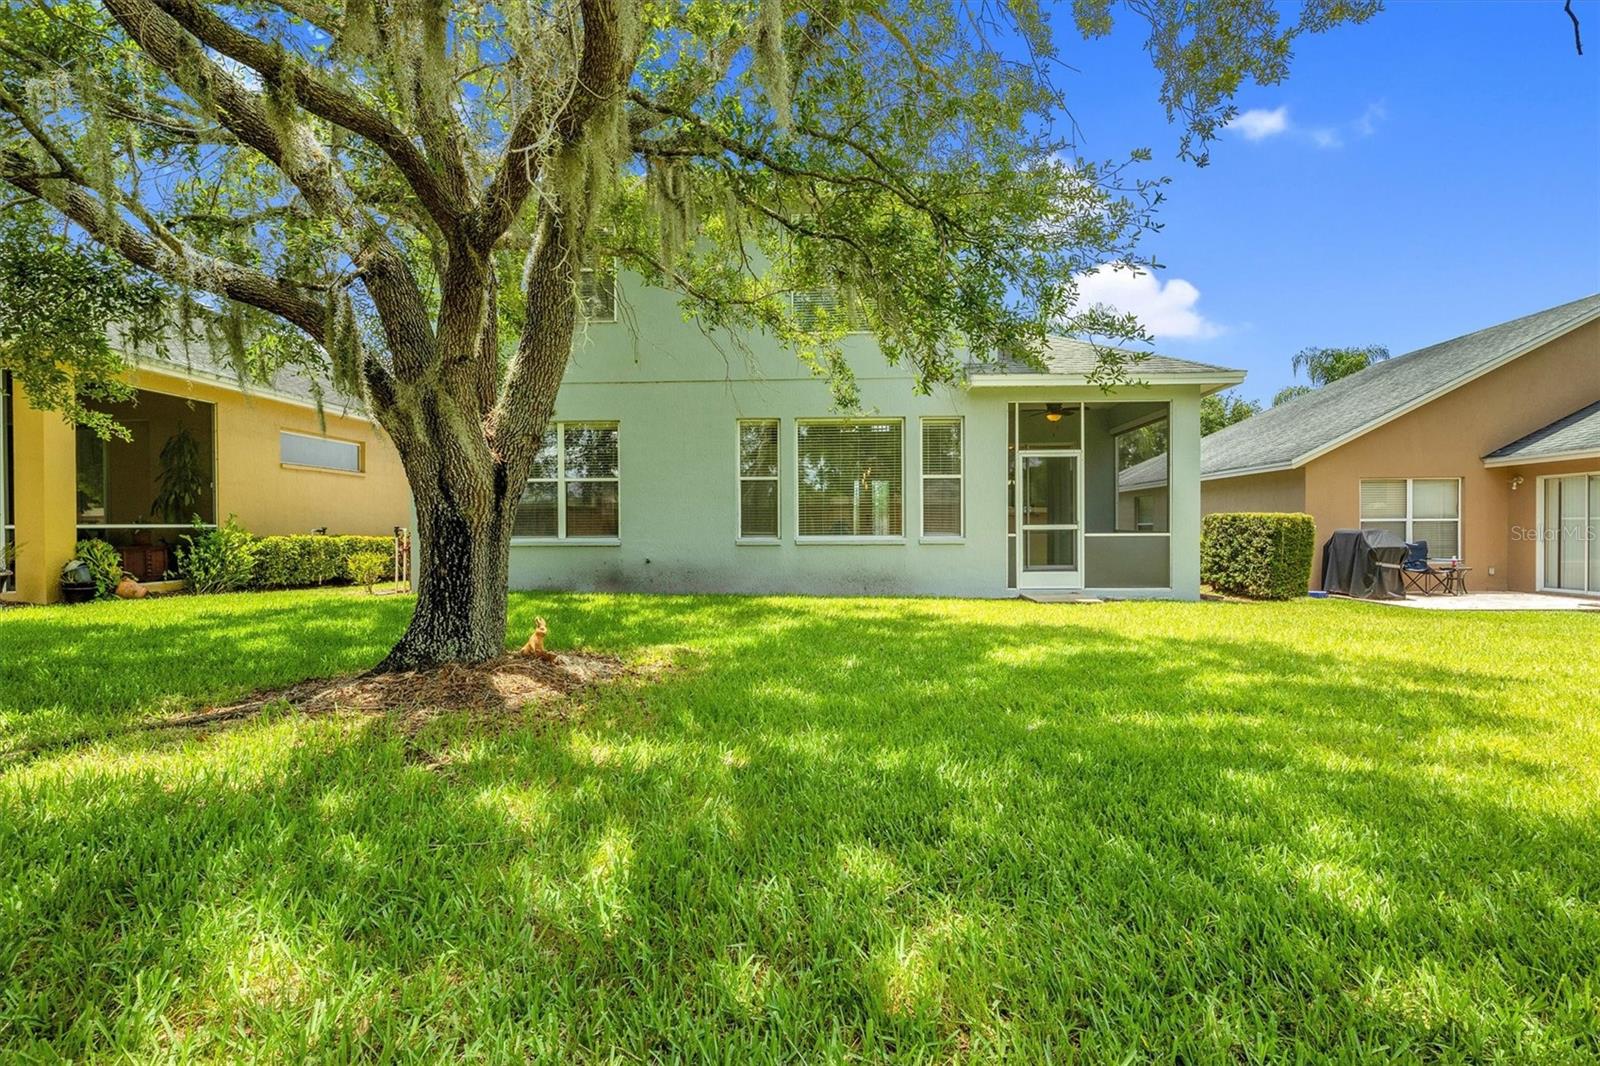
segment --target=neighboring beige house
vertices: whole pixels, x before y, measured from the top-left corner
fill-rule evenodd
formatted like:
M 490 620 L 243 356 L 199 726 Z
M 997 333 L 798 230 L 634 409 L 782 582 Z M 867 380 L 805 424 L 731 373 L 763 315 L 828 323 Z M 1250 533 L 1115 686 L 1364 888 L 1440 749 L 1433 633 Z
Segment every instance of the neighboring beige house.
M 1202 512 L 1249 511 L 1307 512 L 1316 519 L 1319 546 L 1335 528 L 1383 528 L 1412 541 L 1426 540 L 1435 560 L 1459 556 L 1471 569 L 1472 589 L 1600 593 L 1600 298 L 1598 294 L 1395 357 L 1202 439 Z M 1311 585 L 1320 585 L 1320 551 Z
M 124 568 L 145 581 L 176 568 L 175 553 L 195 519 L 210 525 L 234 515 L 245 528 L 258 535 L 312 532 L 383 534 L 409 522 L 410 494 L 399 458 L 387 436 L 351 402 L 326 389 L 326 403 L 319 406 L 314 382 L 286 370 L 270 385 L 243 385 L 233 371 L 200 351 L 174 350 L 139 358 L 125 375 L 135 394 L 125 403 L 98 405 L 128 430 L 128 439 L 103 440 L 32 404 L 21 385 L 0 372 L 0 600 L 47 602 L 60 597 L 59 574 L 80 539 L 104 539 L 122 552 Z M 189 514 L 162 514 L 156 506 L 164 472 L 173 468 L 182 453 L 202 486 Z M 189 447 L 168 449 L 180 437 Z

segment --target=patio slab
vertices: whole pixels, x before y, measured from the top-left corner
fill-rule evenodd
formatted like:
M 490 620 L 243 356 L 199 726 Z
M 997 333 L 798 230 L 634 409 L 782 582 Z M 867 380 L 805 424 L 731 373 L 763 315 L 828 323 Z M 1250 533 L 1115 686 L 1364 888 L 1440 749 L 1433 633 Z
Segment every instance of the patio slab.
M 1429 610 L 1532 611 L 1559 611 L 1582 610 L 1600 613 L 1600 598 L 1572 595 L 1517 592 L 1478 592 L 1459 596 L 1439 595 L 1430 596 L 1412 595 L 1404 600 L 1376 601 L 1395 606 Z

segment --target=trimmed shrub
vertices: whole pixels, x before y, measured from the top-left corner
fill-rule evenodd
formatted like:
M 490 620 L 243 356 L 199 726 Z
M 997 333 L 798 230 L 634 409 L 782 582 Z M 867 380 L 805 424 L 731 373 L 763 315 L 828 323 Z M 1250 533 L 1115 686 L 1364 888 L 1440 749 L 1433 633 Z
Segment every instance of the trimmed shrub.
M 284 535 L 261 537 L 257 542 L 259 560 L 252 586 L 258 588 L 286 588 L 318 586 L 348 579 L 346 561 L 356 553 L 375 553 L 390 559 L 393 549 L 392 537 L 369 536 Z
M 1305 595 L 1309 584 L 1315 540 L 1315 522 L 1310 515 L 1299 513 L 1215 513 L 1203 518 L 1201 549 L 1201 581 L 1219 592 L 1259 599 L 1286 599 Z
M 345 576 L 353 583 L 367 586 L 370 592 L 374 584 L 385 577 L 392 563 L 392 556 L 371 550 L 351 553 L 344 561 Z
M 225 592 L 245 588 L 250 584 L 256 561 L 257 540 L 236 524 L 235 516 L 230 515 L 225 523 L 211 529 L 197 524 L 194 533 L 182 536 L 186 546 L 178 550 L 179 572 L 188 581 L 190 589 L 197 593 Z
M 112 597 L 124 574 L 120 552 L 107 541 L 95 539 L 87 539 L 76 542 L 74 555 L 88 566 L 96 586 L 96 597 L 103 599 Z

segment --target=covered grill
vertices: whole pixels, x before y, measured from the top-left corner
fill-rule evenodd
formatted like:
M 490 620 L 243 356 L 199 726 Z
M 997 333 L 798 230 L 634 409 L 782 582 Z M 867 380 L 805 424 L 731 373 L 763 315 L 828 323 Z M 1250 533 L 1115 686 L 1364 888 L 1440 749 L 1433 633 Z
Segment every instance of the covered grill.
M 1345 529 L 1335 531 L 1324 546 L 1322 588 L 1327 592 L 1358 598 L 1378 600 L 1405 598 L 1401 569 L 1406 555 L 1406 547 L 1402 538 L 1388 531 Z

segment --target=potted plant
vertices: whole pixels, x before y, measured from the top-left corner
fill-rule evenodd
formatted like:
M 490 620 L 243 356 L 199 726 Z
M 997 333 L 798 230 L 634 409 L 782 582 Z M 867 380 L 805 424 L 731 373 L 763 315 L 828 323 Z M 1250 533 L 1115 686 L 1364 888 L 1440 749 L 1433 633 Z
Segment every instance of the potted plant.
M 64 565 L 61 574 L 60 584 L 65 602 L 73 604 L 89 602 L 97 597 L 98 586 L 88 563 L 78 558 L 73 558 Z

